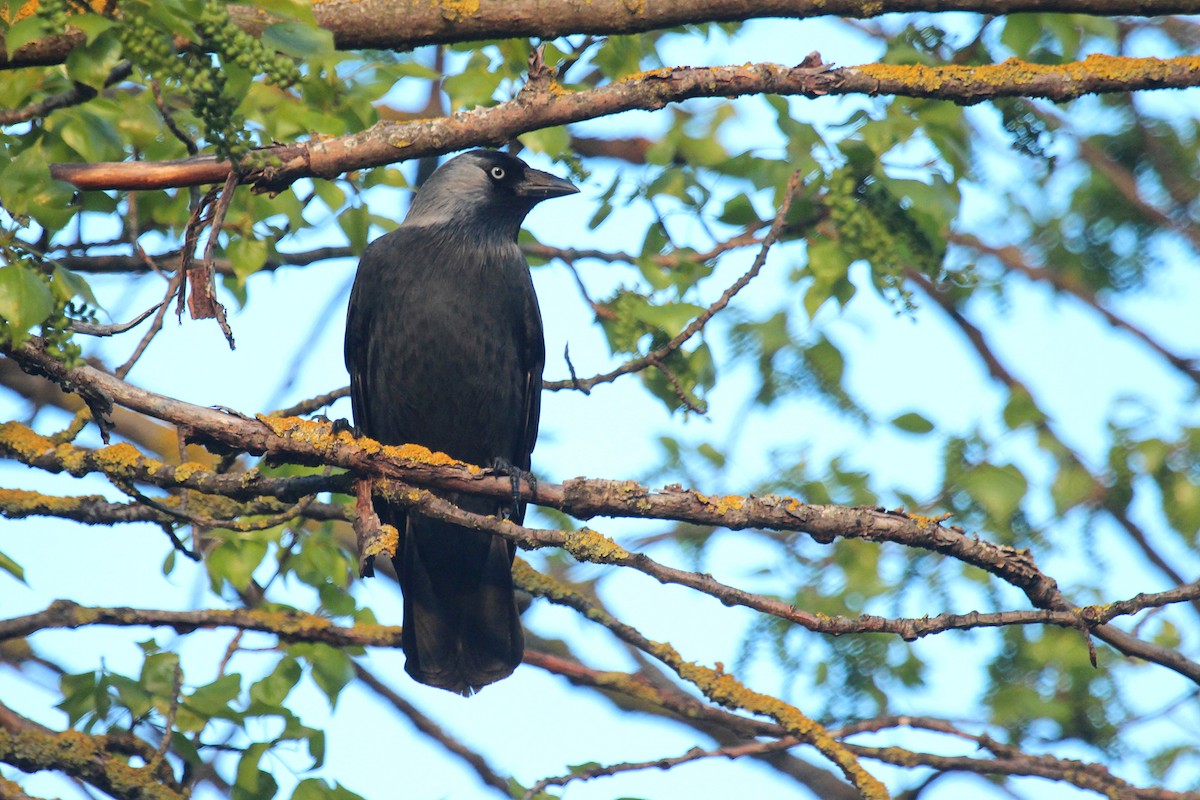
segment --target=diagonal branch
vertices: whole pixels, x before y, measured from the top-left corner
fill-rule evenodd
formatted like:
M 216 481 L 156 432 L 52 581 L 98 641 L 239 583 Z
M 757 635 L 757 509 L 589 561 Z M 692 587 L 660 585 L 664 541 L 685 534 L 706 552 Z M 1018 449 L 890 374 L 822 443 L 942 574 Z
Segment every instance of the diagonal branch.
M 831 95 L 891 95 L 940 99 L 966 106 L 996 97 L 1040 97 L 1062 102 L 1092 93 L 1200 86 L 1200 56 L 1159 59 L 1092 55 L 1082 61 L 1052 66 L 1011 60 L 1000 64 L 976 66 L 867 65 L 834 68 L 814 53 L 794 68 L 771 64 L 706 67 L 674 67 L 639 74 L 592 89 L 573 92 L 555 83 L 529 84 L 514 100 L 437 119 L 402 122 L 382 121 L 359 133 L 259 149 L 240 169 L 259 191 L 279 191 L 300 178 L 332 178 L 344 173 L 482 145 L 500 146 L 524 133 L 634 110 L 651 110 L 697 97 L 734 97 L 755 94 L 819 97 Z M 51 165 L 51 175 L 86 190 L 166 188 L 225 182 L 232 166 L 212 156 L 168 162 L 123 162 Z
M 762 239 L 759 252 L 750 268 L 721 294 L 716 300 L 666 343 L 643 356 L 629 360 L 611 371 L 586 379 L 572 379 L 568 381 L 548 382 L 543 385 L 548 389 L 571 388 L 587 392 L 596 385 L 613 381 L 622 375 L 640 371 L 651 366 L 663 369 L 662 361 L 683 346 L 689 339 L 702 330 L 707 323 L 730 303 L 736 294 L 744 288 L 757 276 L 764 265 L 769 251 L 779 238 L 785 226 L 786 218 L 802 181 L 802 174 L 798 170 L 788 179 L 782 201 L 768 232 Z
M 1104 305 L 1094 292 L 1078 281 L 1049 269 L 1035 267 L 1024 257 L 1019 249 L 1013 246 L 996 247 L 985 243 L 973 235 L 951 232 L 947 237 L 948 242 L 970 248 L 994 257 L 1006 268 L 1023 276 L 1029 280 L 1048 283 L 1056 292 L 1070 295 L 1086 305 L 1102 316 L 1109 325 L 1127 332 L 1141 341 L 1173 367 L 1200 386 L 1200 358 L 1185 358 L 1172 352 L 1146 331 L 1120 316 Z
M 714 669 L 687 661 L 670 644 L 652 641 L 631 626 L 620 621 L 581 595 L 552 577 L 535 571 L 524 560 L 514 563 L 514 580 L 535 596 L 574 609 L 590 621 L 605 627 L 619 639 L 657 659 L 683 679 L 694 686 L 713 703 L 732 709 L 741 709 L 771 718 L 800 742 L 811 746 L 836 765 L 866 800 L 885 800 L 890 796 L 882 783 L 862 767 L 841 742 L 836 741 L 820 723 L 810 718 L 797 708 L 776 698 L 753 691 L 723 669 L 720 664 Z

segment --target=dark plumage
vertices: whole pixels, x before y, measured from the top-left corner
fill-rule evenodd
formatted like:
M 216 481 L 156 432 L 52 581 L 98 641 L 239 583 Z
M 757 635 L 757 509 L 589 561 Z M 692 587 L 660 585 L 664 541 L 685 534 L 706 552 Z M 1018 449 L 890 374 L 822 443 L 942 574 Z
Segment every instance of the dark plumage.
M 537 202 L 579 191 L 571 184 L 501 152 L 476 150 L 447 161 L 421 186 L 402 225 L 374 242 L 363 253 L 349 303 L 345 347 L 355 422 L 362 433 L 386 444 L 417 443 L 476 465 L 503 463 L 527 471 L 538 428 L 544 345 L 540 315 L 527 263 L 515 241 L 524 218 Z M 466 695 L 509 675 L 523 659 L 523 636 L 510 575 L 515 548 L 503 538 L 439 522 L 377 501 L 378 515 L 401 533 L 395 564 L 404 596 L 403 644 L 407 672 L 420 682 Z M 507 512 L 521 522 L 525 508 L 478 497 L 447 495 L 447 500 L 480 515 Z

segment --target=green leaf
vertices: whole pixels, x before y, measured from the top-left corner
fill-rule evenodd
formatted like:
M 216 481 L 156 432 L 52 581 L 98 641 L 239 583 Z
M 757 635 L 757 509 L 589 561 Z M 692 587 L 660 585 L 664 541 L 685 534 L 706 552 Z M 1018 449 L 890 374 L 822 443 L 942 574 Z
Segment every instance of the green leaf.
M 243 284 L 248 277 L 259 270 L 266 263 L 268 256 L 268 246 L 265 240 L 257 238 L 243 238 L 239 237 L 232 240 L 227 247 L 226 251 L 239 282 Z
M 316 24 L 311 0 L 255 0 L 254 7 L 266 12 L 271 15 L 312 25 Z
M 12 54 L 22 47 L 49 34 L 48 26 L 43 19 L 35 15 L 31 15 L 13 24 L 9 29 L 5 37 L 5 49 L 7 53 Z
M 253 708 L 259 713 L 270 713 L 268 709 L 278 709 L 302 677 L 302 669 L 296 658 L 289 655 L 280 659 L 271 673 L 253 684 L 249 692 Z
M 925 434 L 934 430 L 934 424 L 922 415 L 914 412 L 910 412 L 894 418 L 891 424 L 897 428 L 909 433 L 920 434 Z
M 73 80 L 98 90 L 104 88 L 111 71 L 121 61 L 122 51 L 118 33 L 114 30 L 105 32 L 98 36 L 91 42 L 72 50 L 67 57 L 66 64 L 68 76 Z
M 142 687 L 155 697 L 170 700 L 174 697 L 176 676 L 180 666 L 179 656 L 172 652 L 159 652 L 148 656 L 144 661 L 139 680 Z
M 8 324 L 10 334 L 20 339 L 34 326 L 44 321 L 53 311 L 54 305 L 51 289 L 35 270 L 21 265 L 16 264 L 0 268 L 0 320 Z
M 305 24 L 298 21 L 287 21 L 271 25 L 263 30 L 262 40 L 265 45 L 275 50 L 296 58 L 318 58 L 332 55 L 335 51 L 332 32 L 312 24 Z
M 566 126 L 556 126 L 526 133 L 519 136 L 519 141 L 534 152 L 544 153 L 553 157 L 558 157 L 570 151 L 570 136 Z
M 495 104 L 494 96 L 504 78 L 501 72 L 490 70 L 490 59 L 478 50 L 471 58 L 463 72 L 447 77 L 443 82 L 443 88 L 449 97 L 455 110 L 469 109 L 481 105 L 486 106 Z
M 63 699 L 56 707 L 65 712 L 72 726 L 76 725 L 85 715 L 95 712 L 98 706 L 97 697 L 105 697 L 103 687 L 99 686 L 96 673 L 90 671 L 77 674 L 63 674 L 60 678 L 60 689 Z
M 1018 389 L 1012 392 L 1003 410 L 1003 419 L 1009 428 L 1015 430 L 1021 427 L 1040 424 L 1045 421 L 1045 416 L 1037 406 L 1031 395 L 1026 391 Z
M 114 19 L 93 13 L 75 13 L 70 16 L 70 26 L 79 30 L 85 34 L 85 42 L 90 45 L 100 34 L 114 27 L 117 23 Z
M 289 649 L 292 653 L 303 656 L 311 664 L 313 680 L 327 697 L 331 707 L 335 707 L 340 691 L 356 676 L 351 658 L 342 650 L 321 643 L 296 645 Z
M 255 743 L 246 748 L 238 764 L 235 780 L 231 795 L 232 800 L 267 800 L 275 795 L 278 785 L 273 777 L 259 767 L 262 756 L 269 748 L 269 744 Z
M 227 580 L 235 589 L 244 590 L 248 587 L 254 572 L 260 565 L 267 552 L 267 543 L 260 541 L 245 539 L 228 539 L 211 551 L 205 562 L 214 586 L 214 590 L 219 591 L 221 579 Z
M 0 552 L 0 570 L 9 574 L 21 583 L 26 584 L 23 568 L 14 560 L 2 552 Z
M 75 216 L 75 209 L 69 206 L 75 193 L 69 184 L 51 179 L 47 157 L 40 146 L 32 146 L 21 152 L 6 165 L 0 165 L 0 204 L 13 216 L 30 215 L 51 232 L 59 231 Z
M 738 194 L 727 202 L 718 218 L 722 223 L 742 227 L 748 226 L 752 223 L 761 223 L 761 218 L 754 207 L 749 197 L 744 194 Z
M 1021 471 L 1012 465 L 998 466 L 984 463 L 975 467 L 962 477 L 962 484 L 993 519 L 1003 522 L 1008 522 L 1019 507 L 1029 487 Z
M 337 216 L 338 224 L 345 234 L 354 253 L 359 255 L 366 248 L 368 238 L 370 221 L 368 209 L 362 205 L 348 207 Z
M 1062 514 L 1087 500 L 1096 491 L 1097 487 L 1093 478 L 1085 468 L 1073 462 L 1067 462 L 1062 465 L 1055 476 L 1051 485 L 1050 492 L 1055 505 L 1056 513 Z
M 85 303 L 93 308 L 101 308 L 88 282 L 76 273 L 61 266 L 55 266 L 53 274 L 52 289 L 61 301 L 66 302 L 78 298 L 82 299 Z

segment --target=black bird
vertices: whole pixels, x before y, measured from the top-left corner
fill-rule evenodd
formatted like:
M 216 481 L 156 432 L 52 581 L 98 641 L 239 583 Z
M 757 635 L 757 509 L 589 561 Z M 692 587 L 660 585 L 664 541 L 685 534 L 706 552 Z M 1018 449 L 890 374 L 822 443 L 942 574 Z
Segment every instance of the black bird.
M 477 150 L 454 157 L 435 171 L 419 189 L 401 226 L 369 245 L 363 253 L 349 302 L 344 354 L 350 377 L 354 420 L 360 432 L 386 444 L 417 443 L 472 464 L 528 470 L 538 428 L 544 347 L 540 313 L 527 262 L 517 244 L 518 230 L 529 211 L 542 200 L 578 192 L 574 185 L 501 152 Z M 516 547 L 498 536 L 443 523 L 377 500 L 376 509 L 382 521 L 394 525 L 401 534 L 395 564 L 404 596 L 403 644 L 407 672 L 419 682 L 467 695 L 512 673 L 523 657 L 523 635 L 510 574 Z M 446 498 L 465 510 L 482 514 L 506 513 L 520 523 L 524 505 L 449 493 Z

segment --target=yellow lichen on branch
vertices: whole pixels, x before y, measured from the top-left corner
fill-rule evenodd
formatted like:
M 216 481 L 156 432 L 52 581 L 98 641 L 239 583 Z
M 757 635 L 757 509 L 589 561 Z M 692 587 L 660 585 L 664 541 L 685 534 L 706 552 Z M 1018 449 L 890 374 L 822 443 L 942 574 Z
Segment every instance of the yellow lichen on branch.
M 0 729 L 0 760 L 29 772 L 51 769 L 59 770 L 83 780 L 118 798 L 138 798 L 142 800 L 182 800 L 186 795 L 163 784 L 151 769 L 134 767 L 107 752 L 103 745 L 104 740 L 78 731 L 52 733 L 30 728 L 14 732 Z
M 1008 94 L 1007 89 L 1019 89 L 1021 93 L 1043 93 L 1055 100 L 1065 100 L 1096 90 L 1105 85 L 1117 85 L 1136 80 L 1149 83 L 1166 82 L 1182 73 L 1200 77 L 1200 56 L 1175 57 L 1170 59 L 1125 57 L 1093 54 L 1080 61 L 1058 64 L 1039 64 L 1012 58 L 998 64 L 984 65 L 905 65 L 875 63 L 856 66 L 847 69 L 879 82 L 879 93 L 908 94 L 926 95 L 951 94 L 959 98 L 964 91 L 978 94 L 980 99 Z
M 574 609 L 589 619 L 607 628 L 624 641 L 652 655 L 698 689 L 710 700 L 724 706 L 770 717 L 798 739 L 813 746 L 838 766 L 866 800 L 885 800 L 890 796 L 884 785 L 862 767 L 853 753 L 830 735 L 821 724 L 810 718 L 798 709 L 774 697 L 753 691 L 721 668 L 708 668 L 685 660 L 671 644 L 650 640 L 632 627 L 621 622 L 588 598 L 554 578 L 535 570 L 522 560 L 514 561 L 513 572 L 515 584 L 534 595 Z

